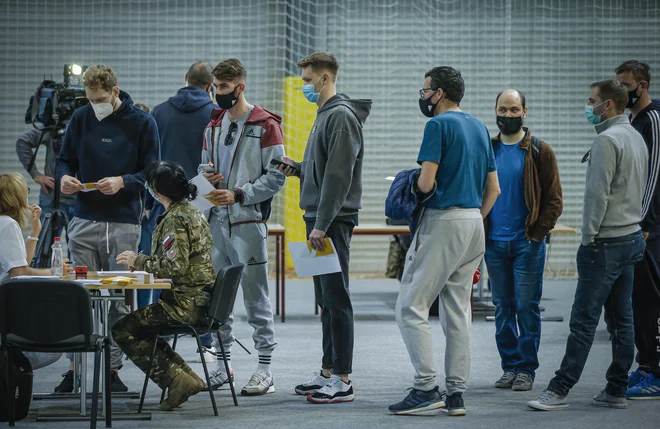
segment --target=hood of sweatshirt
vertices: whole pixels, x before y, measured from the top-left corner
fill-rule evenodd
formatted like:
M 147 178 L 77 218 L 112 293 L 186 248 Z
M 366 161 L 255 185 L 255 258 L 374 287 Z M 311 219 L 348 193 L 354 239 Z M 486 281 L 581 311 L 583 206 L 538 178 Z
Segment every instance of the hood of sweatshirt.
M 208 93 L 201 89 L 193 86 L 188 86 L 178 90 L 177 94 L 169 98 L 168 102 L 176 109 L 182 112 L 191 112 L 196 111 L 212 103 L 212 101 Z
M 367 99 L 352 99 L 343 93 L 338 93 L 327 101 L 318 111 L 319 114 L 325 111 L 341 105 L 348 107 L 356 116 L 363 126 L 370 112 L 372 101 Z

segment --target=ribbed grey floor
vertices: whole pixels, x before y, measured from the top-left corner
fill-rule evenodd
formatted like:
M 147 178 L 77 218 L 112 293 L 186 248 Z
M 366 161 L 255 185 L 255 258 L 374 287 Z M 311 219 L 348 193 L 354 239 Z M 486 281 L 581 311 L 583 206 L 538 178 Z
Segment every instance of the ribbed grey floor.
M 541 413 L 528 410 L 524 404 L 539 395 L 556 370 L 563 355 L 568 329 L 568 319 L 576 281 L 546 281 L 543 302 L 548 316 L 564 316 L 564 322 L 544 322 L 540 355 L 541 363 L 534 391 L 522 393 L 495 389 L 491 385 L 500 375 L 499 360 L 494 339 L 494 324 L 479 316 L 474 319 L 472 341 L 472 370 L 465 399 L 468 412 L 467 417 L 453 418 L 444 415 L 425 417 L 404 417 L 388 415 L 387 406 L 403 398 L 412 380 L 412 368 L 393 316 L 398 284 L 390 280 L 362 280 L 351 283 L 356 321 L 356 335 L 353 380 L 357 399 L 351 404 L 313 405 L 293 393 L 294 385 L 306 380 L 320 367 L 320 323 L 313 313 L 313 294 L 311 281 L 288 281 L 287 286 L 287 324 L 276 323 L 276 334 L 279 344 L 273 358 L 276 392 L 267 396 L 247 398 L 239 397 L 239 407 L 233 407 L 228 389 L 215 393 L 221 416 L 214 418 L 207 393 L 200 393 L 175 412 L 165 413 L 158 410 L 159 391 L 151 384 L 145 407 L 154 414 L 151 422 L 115 421 L 112 427 L 177 428 L 361 428 L 421 428 L 441 426 L 480 428 L 660 428 L 660 401 L 630 401 L 628 410 L 611 410 L 590 406 L 590 399 L 605 386 L 604 374 L 610 359 L 610 344 L 603 323 L 599 328 L 591 354 L 581 380 L 569 396 L 571 406 L 567 411 Z M 76 410 L 76 401 L 36 401 L 27 419 L 18 423 L 16 427 L 85 428 L 89 423 L 35 423 L 35 414 Z M 237 388 L 241 389 L 255 369 L 258 359 L 235 347 L 232 351 Z M 35 378 L 35 392 L 51 392 L 66 368 L 66 361 L 61 361 L 37 372 Z M 236 336 L 251 347 L 251 328 L 246 321 L 241 296 L 237 301 Z M 120 375 L 131 390 L 140 390 L 144 375 L 128 361 Z M 437 319 L 434 323 L 435 350 L 439 368 L 443 368 L 444 338 Z M 137 400 L 115 400 L 115 411 L 128 411 L 137 409 Z M 185 338 L 180 348 L 185 359 L 195 359 L 191 338 Z M 192 366 L 201 371 L 201 363 Z

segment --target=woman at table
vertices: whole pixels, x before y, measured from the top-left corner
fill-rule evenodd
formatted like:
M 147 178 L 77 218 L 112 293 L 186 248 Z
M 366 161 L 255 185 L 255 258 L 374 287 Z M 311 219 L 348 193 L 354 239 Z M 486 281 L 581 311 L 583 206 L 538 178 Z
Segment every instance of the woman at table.
M 160 278 L 170 278 L 173 282 L 172 289 L 165 289 L 157 302 L 128 315 L 115 324 L 112 330 L 113 336 L 124 353 L 145 373 L 148 369 L 154 328 L 165 327 L 172 323 L 183 323 L 196 325 L 205 324 L 210 297 L 210 290 L 216 277 L 211 262 L 211 250 L 212 240 L 209 226 L 203 215 L 189 201 L 196 197 L 197 187 L 188 183 L 183 167 L 173 162 L 159 161 L 150 165 L 147 170 L 147 181 L 145 185 L 154 198 L 165 207 L 165 213 L 157 218 L 157 225 L 153 233 L 151 256 L 127 251 L 117 256 L 117 263 L 128 265 L 130 269 L 144 270 Z M 161 404 L 161 410 L 170 411 L 203 389 L 206 385 L 164 339 L 159 339 L 150 378 L 162 389 L 169 387 L 169 395 Z
M 29 261 L 33 259 L 40 232 L 42 227 L 40 219 L 41 209 L 38 205 L 28 206 L 28 195 L 30 191 L 23 176 L 17 172 L 7 174 L 0 174 L 0 244 L 0 283 L 11 277 L 24 275 L 41 276 L 48 276 L 52 275 L 51 269 L 37 269 L 29 267 Z M 22 228 L 26 228 L 30 224 L 30 232 L 26 240 L 23 239 Z M 67 262 L 64 267 L 65 275 L 71 271 L 71 267 Z

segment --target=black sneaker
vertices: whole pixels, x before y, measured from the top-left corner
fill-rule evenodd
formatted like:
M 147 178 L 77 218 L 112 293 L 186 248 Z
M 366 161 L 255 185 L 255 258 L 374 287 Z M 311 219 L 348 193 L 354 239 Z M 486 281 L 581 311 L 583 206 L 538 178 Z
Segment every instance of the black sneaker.
M 63 374 L 62 373 L 63 380 L 54 390 L 55 393 L 69 393 L 73 392 L 74 383 L 73 374 L 73 370 L 70 370 Z
M 445 407 L 445 392 L 440 392 L 437 386 L 435 388 L 429 391 L 424 391 L 413 388 L 409 389 L 410 392 L 404 400 L 388 407 L 389 411 L 397 415 L 406 415 L 421 414 L 440 409 Z
M 449 416 L 466 416 L 466 407 L 465 409 L 462 393 L 454 393 L 454 394 L 447 396 L 445 401 L 446 405 L 446 411 Z
M 111 391 L 114 392 L 126 392 L 128 391 L 128 387 L 123 383 L 119 377 L 118 372 L 112 370 L 111 375 Z

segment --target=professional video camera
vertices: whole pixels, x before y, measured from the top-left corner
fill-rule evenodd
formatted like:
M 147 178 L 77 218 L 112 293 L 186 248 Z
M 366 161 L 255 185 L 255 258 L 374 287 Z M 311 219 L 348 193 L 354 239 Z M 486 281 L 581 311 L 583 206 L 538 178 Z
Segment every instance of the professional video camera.
M 28 171 L 31 171 L 36 159 L 38 151 L 47 133 L 50 137 L 50 143 L 55 154 L 59 154 L 64 134 L 74 111 L 78 108 L 88 104 L 84 87 L 82 83 L 82 75 L 88 67 L 75 64 L 65 64 L 64 69 L 64 83 L 58 83 L 52 80 L 44 79 L 30 99 L 25 116 L 25 123 L 33 125 L 41 134 L 39 142 L 30 162 Z M 53 194 L 53 210 L 45 214 L 42 228 L 31 266 L 39 268 L 50 267 L 51 245 L 55 236 L 60 236 L 63 230 L 67 228 L 69 221 L 67 214 L 59 208 L 60 188 L 59 182 L 56 178 Z
M 75 64 L 64 64 L 64 82 L 60 83 L 45 79 L 38 87 L 35 93 L 31 98 L 25 116 L 25 124 L 32 124 L 36 128 L 45 132 L 50 132 L 53 139 L 63 136 L 67 125 L 74 111 L 88 103 L 82 81 L 82 75 L 88 67 Z

